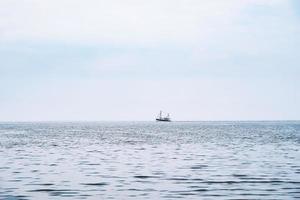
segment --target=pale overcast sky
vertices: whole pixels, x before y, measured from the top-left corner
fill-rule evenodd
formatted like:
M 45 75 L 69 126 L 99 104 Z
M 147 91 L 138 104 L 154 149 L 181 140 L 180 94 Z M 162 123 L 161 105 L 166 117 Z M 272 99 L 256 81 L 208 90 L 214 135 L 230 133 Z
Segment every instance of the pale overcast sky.
M 300 1 L 294 0 L 125 0 L 0 0 L 0 121 L 89 120 L 153 120 L 161 109 L 171 113 L 173 120 L 283 120 L 300 119 Z

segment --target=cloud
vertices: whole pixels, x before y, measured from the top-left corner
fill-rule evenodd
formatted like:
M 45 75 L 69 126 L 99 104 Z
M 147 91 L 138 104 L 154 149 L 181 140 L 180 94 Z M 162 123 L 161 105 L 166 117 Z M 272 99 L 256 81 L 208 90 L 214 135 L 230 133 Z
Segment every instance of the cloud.
M 243 8 L 250 4 L 276 4 L 282 0 L 270 1 L 264 0 L 260 1 L 220 0 L 210 1 L 188 0 L 153 0 L 149 1 L 131 0 L 89 0 L 85 1 L 75 0 L 47 0 L 43 1 L 33 0 L 26 0 L 22 1 L 14 0 L 2 0 L 0 3 L 0 14 L 1 16 L 0 29 L 1 40 L 36 40 L 41 41 L 45 40 L 56 41 L 88 43 L 130 44 L 149 45 L 155 45 L 163 43 L 171 43 L 188 44 L 192 43 L 196 40 L 205 40 L 211 33 L 226 27 L 235 22 Z

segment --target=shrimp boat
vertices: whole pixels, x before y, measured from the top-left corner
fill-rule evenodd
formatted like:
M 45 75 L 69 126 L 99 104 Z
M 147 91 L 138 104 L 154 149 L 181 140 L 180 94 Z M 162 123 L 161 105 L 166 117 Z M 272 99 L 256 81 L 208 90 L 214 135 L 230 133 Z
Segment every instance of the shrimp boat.
M 157 118 L 156 117 L 156 121 L 169 122 L 171 122 L 170 115 L 168 114 L 165 116 L 164 117 L 162 112 L 161 110 Z

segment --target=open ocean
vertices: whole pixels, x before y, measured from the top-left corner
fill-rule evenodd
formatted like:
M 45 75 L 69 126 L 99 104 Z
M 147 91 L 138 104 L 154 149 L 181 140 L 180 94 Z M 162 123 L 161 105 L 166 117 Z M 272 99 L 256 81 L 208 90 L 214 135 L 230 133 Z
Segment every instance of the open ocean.
M 174 122 L 170 123 L 150 122 L 74 122 L 58 123 L 54 122 L 44 123 L 0 123 L 0 199 L 14 200 L 19 199 L 145 199 L 246 199 L 300 199 L 300 121 L 283 121 L 281 122 Z

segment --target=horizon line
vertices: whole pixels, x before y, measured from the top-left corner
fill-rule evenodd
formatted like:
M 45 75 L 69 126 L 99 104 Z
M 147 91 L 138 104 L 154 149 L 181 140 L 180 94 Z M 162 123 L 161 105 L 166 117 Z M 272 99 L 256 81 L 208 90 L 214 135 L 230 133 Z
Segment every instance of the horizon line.
M 154 120 L 17 120 L 1 121 L 0 119 L 0 123 L 73 123 L 92 122 L 157 122 Z M 290 119 L 286 120 L 280 119 L 266 119 L 264 120 L 172 120 L 171 123 L 174 122 L 300 122 L 300 119 Z

